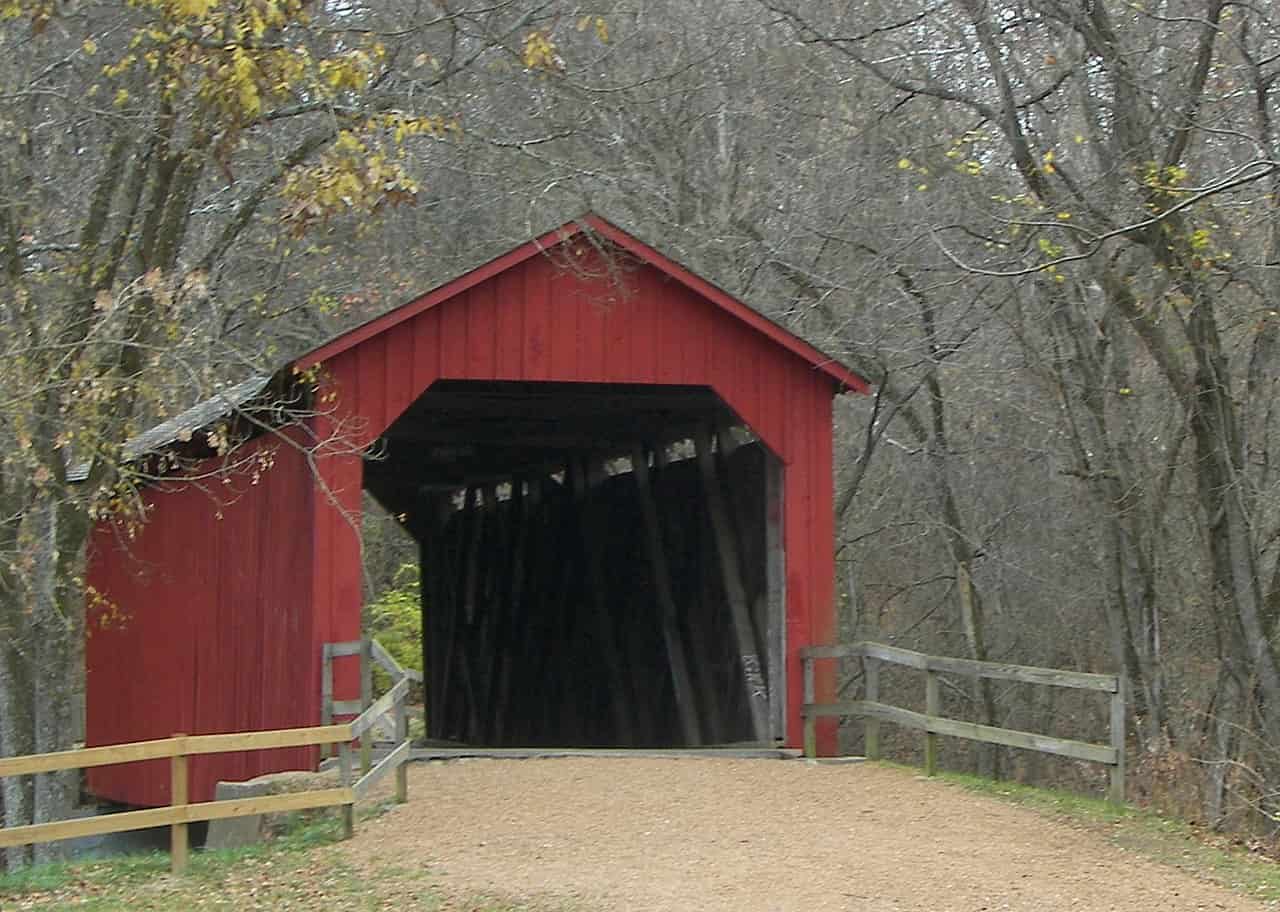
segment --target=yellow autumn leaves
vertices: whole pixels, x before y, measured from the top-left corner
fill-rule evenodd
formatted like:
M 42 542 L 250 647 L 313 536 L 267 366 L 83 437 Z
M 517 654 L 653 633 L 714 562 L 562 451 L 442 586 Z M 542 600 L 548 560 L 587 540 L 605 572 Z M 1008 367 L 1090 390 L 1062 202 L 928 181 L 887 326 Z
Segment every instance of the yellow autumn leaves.
M 148 15 L 132 26 L 125 49 L 103 64 L 101 74 L 108 81 L 145 73 L 147 84 L 172 103 L 182 98 L 200 100 L 204 115 L 212 115 L 218 129 L 232 129 L 254 121 L 270 102 L 304 92 L 311 95 L 324 90 L 331 94 L 363 84 L 368 78 L 375 53 L 371 48 L 350 47 L 316 60 L 303 43 L 266 39 L 271 32 L 285 33 L 292 26 L 305 26 L 310 18 L 302 0 L 130 0 L 130 6 Z M 85 39 L 80 49 L 89 57 L 99 53 L 99 44 L 92 36 Z M 133 97 L 122 86 L 115 94 L 115 104 L 121 108 Z M 11 4 L 28 4 L 31 0 L 7 0 Z M 199 118 L 202 111 L 188 109 Z
M 526 35 L 523 45 L 522 60 L 526 68 L 533 70 L 559 71 L 563 70 L 563 62 L 560 58 L 555 44 L 547 30 L 543 29 L 535 29 Z
M 558 48 L 548 29 L 540 28 L 529 31 L 524 38 L 521 56 L 522 62 L 526 69 L 556 72 L 563 72 L 565 63 L 559 54 Z M 607 22 L 603 17 L 596 15 L 584 15 L 577 21 L 576 30 L 580 33 L 592 28 L 597 38 L 601 43 L 606 44 L 610 42 L 610 34 Z
M 234 181 L 229 155 L 243 136 L 297 109 L 326 110 L 333 121 L 334 141 L 285 174 L 278 189 L 284 201 L 283 219 L 296 233 L 333 215 L 411 201 L 419 189 L 409 173 L 404 146 L 417 137 L 441 139 L 462 132 L 458 120 L 383 109 L 371 116 L 368 95 L 391 64 L 376 34 L 313 29 L 313 16 L 319 16 L 310 0 L 126 0 L 129 12 L 122 30 L 86 33 L 78 46 L 82 55 L 98 62 L 99 81 L 87 89 L 87 96 L 107 97 L 116 110 L 149 124 L 158 110 L 177 112 L 202 144 L 216 148 L 223 175 Z M 565 64 L 550 25 L 529 29 L 511 50 L 526 70 L 563 73 Z M 58 13 L 51 0 L 0 0 L 0 19 L 29 20 L 35 32 Z M 577 29 L 606 44 L 611 38 L 605 18 L 589 14 L 577 21 Z M 414 66 L 437 63 L 425 52 L 414 58 Z
M 609 32 L 606 20 L 600 16 L 585 15 L 580 18 L 577 23 L 577 31 L 582 32 L 590 28 L 594 28 L 596 34 L 601 43 L 609 43 Z
M 396 149 L 410 137 L 427 136 L 438 138 L 462 131 L 458 120 L 435 117 L 413 117 L 398 113 L 389 113 L 368 119 L 359 129 L 342 130 L 333 144 L 313 164 L 295 169 L 287 176 L 281 192 L 286 201 L 283 218 L 295 234 L 301 234 L 315 222 L 346 211 L 374 211 L 383 206 L 412 202 L 419 188 L 402 161 L 402 155 L 389 154 L 389 149 Z

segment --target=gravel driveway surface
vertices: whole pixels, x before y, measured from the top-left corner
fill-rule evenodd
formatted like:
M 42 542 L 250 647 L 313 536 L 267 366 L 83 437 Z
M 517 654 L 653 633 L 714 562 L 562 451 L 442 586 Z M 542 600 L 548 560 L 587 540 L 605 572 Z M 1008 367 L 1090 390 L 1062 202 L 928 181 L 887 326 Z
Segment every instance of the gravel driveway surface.
M 414 764 L 410 769 L 410 803 L 364 824 L 342 851 L 358 866 L 428 867 L 432 882 L 447 896 L 492 895 L 587 912 L 688 912 L 858 910 L 873 912 L 978 912 L 982 910 L 1136 912 L 1207 909 L 1252 912 L 1270 907 L 1116 848 L 1099 833 L 904 771 L 868 764 L 814 764 L 797 761 L 680 758 L 477 760 Z

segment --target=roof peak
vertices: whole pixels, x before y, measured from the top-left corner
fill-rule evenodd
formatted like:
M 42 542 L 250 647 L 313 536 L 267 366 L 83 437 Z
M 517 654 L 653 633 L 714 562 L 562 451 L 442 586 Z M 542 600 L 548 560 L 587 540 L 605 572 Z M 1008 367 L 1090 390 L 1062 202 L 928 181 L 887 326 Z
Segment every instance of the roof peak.
M 531 239 L 379 316 L 340 334 L 292 362 L 297 368 L 309 368 L 335 357 L 359 344 L 512 268 L 534 256 L 552 249 L 579 235 L 592 234 L 605 239 L 685 286 L 709 302 L 809 363 L 833 382 L 839 391 L 868 392 L 868 381 L 840 362 L 740 300 L 595 212 L 589 211 L 551 230 Z

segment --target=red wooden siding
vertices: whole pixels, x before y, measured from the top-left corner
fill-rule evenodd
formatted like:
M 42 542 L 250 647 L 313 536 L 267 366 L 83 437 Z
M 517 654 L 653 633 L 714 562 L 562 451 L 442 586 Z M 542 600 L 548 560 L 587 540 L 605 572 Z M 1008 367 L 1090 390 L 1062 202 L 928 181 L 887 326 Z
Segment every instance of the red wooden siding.
M 864 392 L 868 391 L 867 381 L 816 348 L 642 242 L 603 219 L 590 214 L 540 236 L 386 314 L 341 335 L 298 361 L 308 365 L 330 361 L 337 355 L 363 343 L 445 301 L 463 299 L 472 288 L 502 274 L 515 272 L 515 266 L 549 251 L 571 262 L 586 263 L 595 241 L 586 242 L 582 236 L 587 230 L 606 240 L 647 267 L 666 276 L 723 312 L 726 316 L 764 336 L 778 348 L 792 353 L 840 388 Z M 527 348 L 540 352 L 546 343 L 537 323 L 525 324 L 523 338 Z M 516 295 L 525 302 L 543 296 L 535 284 Z M 617 292 L 608 289 L 603 298 L 591 295 L 596 304 L 607 304 Z M 526 360 L 526 376 L 536 380 L 537 367 Z M 588 292 L 603 290 L 600 282 Z
M 802 682 L 797 650 L 804 645 L 829 642 L 834 634 L 833 490 L 831 400 L 836 388 L 830 376 L 793 352 L 779 347 L 755 328 L 726 315 L 720 307 L 658 269 L 644 264 L 625 273 L 626 288 L 615 287 L 595 252 L 585 241 L 567 241 L 583 253 L 569 255 L 586 269 L 569 272 L 552 256 L 528 257 L 360 343 L 336 352 L 324 362 L 329 391 L 337 393 L 340 414 L 367 417 L 361 442 L 371 441 L 437 379 L 491 379 L 703 385 L 712 387 L 784 463 L 784 491 L 787 612 L 788 740 L 799 744 Z M 316 520 L 329 528 L 318 537 L 317 574 L 329 574 L 327 613 L 334 621 L 360 616 L 359 585 L 340 591 L 342 581 L 359 582 L 356 542 L 350 538 L 349 521 L 336 510 L 322 508 Z M 358 493 L 362 464 L 356 455 L 328 460 L 341 466 L 342 490 Z M 821 692 L 830 692 L 834 679 L 829 674 L 819 682 Z M 389 352 L 414 353 L 403 361 L 389 361 Z M 830 748 L 835 730 L 827 726 L 822 740 Z M 345 534 L 351 553 L 335 548 Z M 346 509 L 358 512 L 359 496 L 353 496 Z
M 866 389 L 862 379 L 608 223 L 590 216 L 584 222 L 637 258 L 622 271 L 606 269 L 576 224 L 548 234 L 330 343 L 298 363 L 325 367 L 318 407 L 334 411 L 312 421 L 310 430 L 320 441 L 347 434 L 311 463 L 297 450 L 269 437 L 253 445 L 276 450 L 275 467 L 221 511 L 199 488 L 152 489 L 150 518 L 137 540 L 121 544 L 107 524 L 94 533 L 88 582 L 118 608 L 124 621 L 93 605 L 87 647 L 87 740 L 91 746 L 163 737 L 179 731 L 195 734 L 304 726 L 319 722 L 320 645 L 359 637 L 361 606 L 360 508 L 363 465 L 357 447 L 374 439 L 437 379 L 534 380 L 699 385 L 712 387 L 783 462 L 787 613 L 787 737 L 794 746 L 800 738 L 801 646 L 831 641 L 835 631 L 831 398 L 842 389 Z M 313 749 L 205 757 L 192 762 L 192 799 L 209 800 L 216 779 L 238 779 L 313 763 Z M 89 786 L 98 795 L 141 806 L 168 803 L 169 772 L 160 765 L 130 765 L 90 771 Z M 340 699 L 357 695 L 354 661 L 338 665 L 334 690 Z M 820 748 L 834 747 L 834 728 L 820 729 Z M 819 678 L 819 697 L 832 694 L 832 676 Z M 561 264 L 566 257 L 587 269 L 567 272 Z
M 220 509 L 209 494 L 192 486 L 146 493 L 151 518 L 134 541 L 122 540 L 114 526 L 99 525 L 90 549 L 88 579 L 110 604 L 90 604 L 87 621 L 87 744 L 98 745 L 167 737 L 174 733 L 218 733 L 315 724 L 318 720 L 318 653 L 307 586 L 313 559 L 309 526 L 312 483 L 301 454 L 291 446 L 265 440 L 253 446 L 275 450 L 275 467 L 252 486 L 246 478 L 233 482 L 240 499 Z M 314 761 L 312 749 L 207 756 L 191 760 L 192 800 L 208 800 L 217 779 L 243 779 L 271 770 L 306 767 Z M 157 761 L 88 770 L 88 787 L 97 795 L 128 804 L 157 805 L 169 802 L 168 761 Z M 227 499 L 231 492 L 218 489 L 216 496 Z

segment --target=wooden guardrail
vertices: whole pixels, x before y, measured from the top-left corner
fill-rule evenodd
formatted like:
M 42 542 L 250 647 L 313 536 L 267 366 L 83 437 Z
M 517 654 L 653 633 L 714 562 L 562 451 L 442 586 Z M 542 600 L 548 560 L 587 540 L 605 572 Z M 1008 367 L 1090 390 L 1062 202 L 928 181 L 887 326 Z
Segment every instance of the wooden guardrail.
M 321 724 L 331 724 L 335 716 L 356 715 L 369 709 L 372 704 L 373 687 L 372 666 L 376 664 L 388 673 L 395 685 L 405 680 L 421 684 L 423 680 L 422 674 L 414 669 L 405 668 L 374 638 L 369 637 L 358 640 L 323 644 L 321 648 Z M 356 700 L 334 700 L 333 660 L 341 657 L 360 657 L 360 698 Z M 376 725 L 398 742 L 404 739 L 395 734 L 396 718 L 389 708 L 377 716 Z M 360 742 L 362 771 L 368 772 L 372 754 L 372 736 L 362 736 Z M 328 753 L 322 747 L 322 755 Z
M 879 722 L 887 721 L 925 732 L 925 772 L 930 776 L 937 774 L 937 736 L 942 735 L 1031 750 L 1104 764 L 1109 767 L 1109 800 L 1122 804 L 1125 792 L 1125 704 L 1120 677 L 931 655 L 871 642 L 809 647 L 802 650 L 804 690 L 803 706 L 805 755 L 812 758 L 816 752 L 816 718 L 854 716 L 865 718 L 864 749 L 868 759 L 879 759 Z M 1109 695 L 1110 703 L 1110 744 L 1102 745 L 946 718 L 941 715 L 940 673 L 1095 691 Z M 822 660 L 860 657 L 864 663 L 864 699 L 823 704 L 815 703 L 815 662 Z M 879 670 L 882 662 L 914 668 L 926 672 L 926 710 L 920 713 L 879 702 Z
M 0 778 L 160 759 L 171 760 L 171 801 L 170 806 L 0 829 L 0 848 L 165 826 L 171 827 L 171 867 L 174 873 L 184 873 L 189 860 L 188 825 L 201 821 L 338 806 L 342 808 L 344 835 L 350 838 L 354 829 L 354 807 L 388 772 L 396 771 L 396 801 L 407 801 L 407 774 L 404 764 L 410 755 L 405 704 L 410 682 L 403 680 L 351 723 L 248 733 L 201 735 L 176 734 L 171 738 L 0 759 Z M 280 795 L 188 803 L 188 758 L 195 755 L 335 744 L 339 745 L 341 786 Z M 393 712 L 399 745 L 379 763 L 353 782 L 351 742 L 368 732 L 381 714 Z

